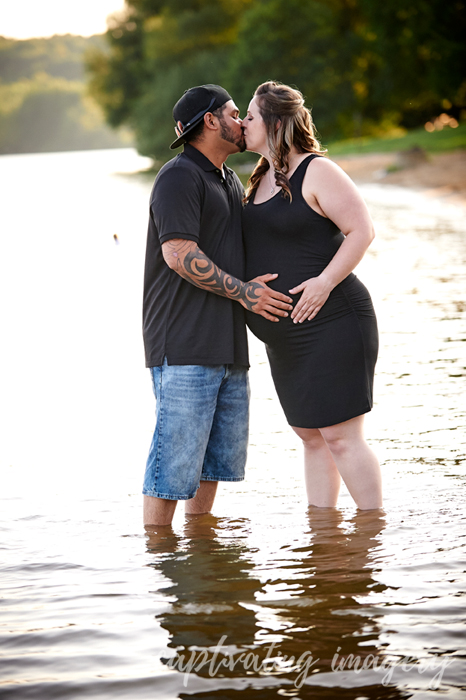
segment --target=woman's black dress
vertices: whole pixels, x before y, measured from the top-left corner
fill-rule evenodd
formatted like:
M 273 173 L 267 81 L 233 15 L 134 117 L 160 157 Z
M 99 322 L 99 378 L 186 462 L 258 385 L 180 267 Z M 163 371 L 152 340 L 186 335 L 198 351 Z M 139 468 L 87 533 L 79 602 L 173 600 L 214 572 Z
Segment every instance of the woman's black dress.
M 247 322 L 250 329 L 265 345 L 277 394 L 290 425 L 303 428 L 320 428 L 341 423 L 371 410 L 373 401 L 373 379 L 378 350 L 378 335 L 376 318 L 369 292 L 352 272 L 333 289 L 328 299 L 314 319 L 294 324 L 290 316 L 274 323 L 252 312 L 247 312 Z M 252 197 L 243 210 L 243 228 L 246 256 L 246 279 L 250 280 L 265 273 L 278 273 L 279 277 L 268 285 L 274 289 L 288 295 L 291 289 L 309 278 L 318 276 L 329 263 L 344 240 L 344 236 L 333 222 L 317 213 L 307 204 L 302 195 L 302 184 L 307 167 L 316 155 L 312 154 L 302 161 L 290 178 L 291 202 L 279 192 L 267 202 L 255 205 Z

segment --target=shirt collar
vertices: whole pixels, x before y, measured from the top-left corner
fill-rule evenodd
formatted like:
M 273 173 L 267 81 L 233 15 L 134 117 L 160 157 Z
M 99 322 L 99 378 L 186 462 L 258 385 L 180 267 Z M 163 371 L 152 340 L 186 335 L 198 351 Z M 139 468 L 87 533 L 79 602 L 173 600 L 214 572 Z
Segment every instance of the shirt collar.
M 222 169 L 220 169 L 215 165 L 200 151 L 190 144 L 188 143 L 184 145 L 184 155 L 188 156 L 192 160 L 197 164 L 205 171 L 211 171 L 216 172 L 219 176 L 222 180 Z M 229 174 L 229 169 L 224 163 L 223 168 L 225 174 Z

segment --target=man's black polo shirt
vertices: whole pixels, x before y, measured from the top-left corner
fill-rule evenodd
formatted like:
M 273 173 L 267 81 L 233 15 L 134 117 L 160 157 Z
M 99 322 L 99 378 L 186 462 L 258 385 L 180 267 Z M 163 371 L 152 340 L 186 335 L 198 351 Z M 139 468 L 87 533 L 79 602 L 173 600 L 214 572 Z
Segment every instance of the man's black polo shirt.
M 144 281 L 143 332 L 147 367 L 162 365 L 165 356 L 169 364 L 188 364 L 207 365 L 232 364 L 249 367 L 246 329 L 242 306 L 238 302 L 195 287 L 168 267 L 163 258 L 161 244 L 169 239 L 180 238 L 195 241 L 203 253 L 224 271 L 244 281 L 244 260 L 241 225 L 241 203 L 243 188 L 236 174 L 224 165 L 225 182 L 221 171 L 194 147 L 188 144 L 180 154 L 163 166 L 156 178 L 151 194 Z

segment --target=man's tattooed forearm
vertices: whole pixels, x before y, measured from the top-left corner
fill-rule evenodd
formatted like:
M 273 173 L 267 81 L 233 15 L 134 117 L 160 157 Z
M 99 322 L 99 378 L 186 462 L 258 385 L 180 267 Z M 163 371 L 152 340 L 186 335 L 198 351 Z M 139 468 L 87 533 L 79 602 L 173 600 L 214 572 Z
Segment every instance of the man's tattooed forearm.
M 177 269 L 178 273 L 197 287 L 208 290 L 222 296 L 242 302 L 247 309 L 252 311 L 259 300 L 260 296 L 259 290 L 263 288 L 261 284 L 256 282 L 246 283 L 226 273 L 217 266 L 198 249 L 188 252 L 179 262 Z

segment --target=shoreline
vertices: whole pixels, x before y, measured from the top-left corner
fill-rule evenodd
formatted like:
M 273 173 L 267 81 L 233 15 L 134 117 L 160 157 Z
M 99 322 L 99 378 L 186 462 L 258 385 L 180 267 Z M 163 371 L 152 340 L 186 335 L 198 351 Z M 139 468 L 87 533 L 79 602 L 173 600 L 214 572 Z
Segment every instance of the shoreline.
M 343 156 L 337 156 L 330 158 L 336 163 L 349 175 L 356 184 L 364 184 L 371 183 L 395 185 L 419 190 L 430 196 L 443 199 L 445 203 L 457 205 L 466 208 L 466 150 L 461 150 L 437 154 L 428 154 L 417 149 L 413 149 L 409 151 L 400 152 Z

